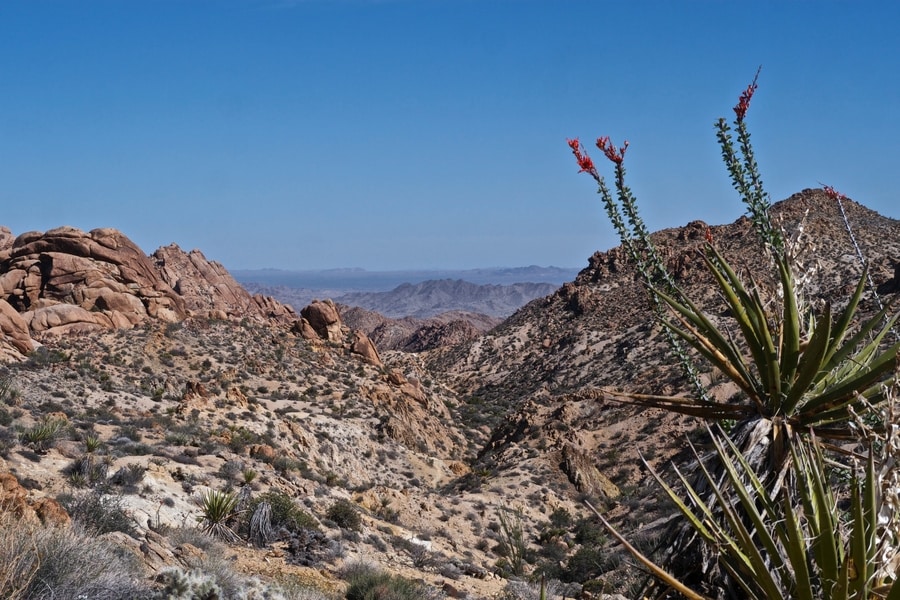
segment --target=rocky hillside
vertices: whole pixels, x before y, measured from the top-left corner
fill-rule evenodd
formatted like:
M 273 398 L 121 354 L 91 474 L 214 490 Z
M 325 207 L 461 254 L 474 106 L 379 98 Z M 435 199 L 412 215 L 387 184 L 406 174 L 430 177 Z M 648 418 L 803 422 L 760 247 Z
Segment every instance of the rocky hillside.
M 575 281 L 564 285 L 551 296 L 531 302 L 489 333 L 468 343 L 430 356 L 428 365 L 439 372 L 452 374 L 458 390 L 472 395 L 524 397 L 539 393 L 566 393 L 603 385 L 656 391 L 682 389 L 676 374 L 668 369 L 658 328 L 649 316 L 647 295 L 620 247 L 594 254 Z M 806 190 L 772 206 L 773 214 L 787 232 L 794 232 L 801 223 L 809 245 L 801 254 L 808 273 L 807 294 L 820 301 L 844 299 L 860 277 L 862 267 L 836 204 L 820 190 Z M 677 283 L 693 298 L 706 299 L 711 307 L 710 280 L 697 253 L 709 231 L 721 252 L 744 273 L 765 283 L 768 274 L 749 220 L 743 217 L 728 225 L 711 226 L 701 221 L 655 233 L 653 238 Z M 900 252 L 900 221 L 886 218 L 848 199 L 844 205 L 856 240 L 870 267 L 870 275 L 881 296 L 898 292 Z M 872 292 L 868 292 L 867 305 L 872 306 Z
M 530 300 L 548 295 L 556 290 L 558 286 L 547 283 L 517 283 L 506 285 L 476 284 L 461 280 L 433 280 L 414 284 L 403 284 L 388 292 L 349 293 L 341 296 L 335 300 L 344 304 L 365 308 L 393 318 L 412 317 L 425 318 L 451 311 L 462 311 L 487 315 L 493 317 L 507 317 Z
M 599 477 L 588 459 L 564 469 L 535 449 L 529 469 L 501 474 L 470 468 L 492 431 L 479 419 L 463 422 L 455 392 L 441 384 L 414 353 L 379 351 L 364 333 L 347 326 L 332 301 L 314 302 L 297 313 L 276 301 L 245 293 L 220 266 L 171 245 L 147 256 L 118 231 L 61 229 L 15 236 L 3 230 L 1 264 L 4 363 L 0 379 L 0 519 L 26 516 L 21 529 L 4 519 L 0 536 L 33 536 L 32 526 L 62 524 L 69 533 L 40 533 L 50 546 L 35 571 L 22 574 L 20 585 L 50 586 L 54 597 L 152 598 L 193 577 L 210 578 L 232 598 L 248 598 L 254 575 L 290 598 L 332 598 L 348 586 L 343 580 L 361 559 L 421 587 L 421 597 L 495 598 L 511 584 L 505 578 L 524 567 L 505 563 L 499 515 L 509 505 L 530 529 L 547 526 L 554 509 L 576 518 L 581 513 L 570 478 Z M 243 508 L 211 530 L 230 544 L 223 545 L 195 527 L 209 523 L 209 494 L 239 495 Z M 232 541 L 251 539 L 250 509 L 263 502 L 273 506 L 272 527 L 254 535 L 258 550 Z M 77 572 L 103 574 L 102 588 L 83 587 L 68 571 L 49 568 L 65 564 Z M 19 538 L 1 538 L 0 564 L 10 564 L 2 548 L 31 548 Z M 6 580 L 0 579 L 0 595 L 11 593 Z M 596 493 L 615 494 L 614 485 Z
M 296 312 L 274 301 L 242 295 L 221 267 L 171 246 L 146 257 L 119 232 L 62 230 L 16 237 L 0 230 L 0 306 L 5 364 L 0 371 L 0 505 L 35 522 L 104 526 L 103 533 L 79 539 L 80 557 L 131 555 L 128 583 L 141 591 L 103 598 L 154 597 L 174 571 L 213 578 L 233 597 L 248 597 L 253 575 L 291 599 L 343 599 L 362 559 L 409 587 L 421 598 L 536 599 L 525 580 L 545 575 L 552 581 L 554 598 L 629 598 L 639 575 L 582 508 L 581 499 L 590 498 L 639 546 L 651 552 L 671 510 L 640 466 L 638 452 L 656 466 L 678 458 L 688 439 L 702 440 L 702 432 L 692 420 L 616 405 L 603 389 L 609 387 L 671 393 L 685 391 L 679 372 L 672 369 L 641 285 L 620 248 L 596 253 L 573 282 L 529 303 L 497 326 L 469 331 L 454 316 L 432 324 L 435 338 L 459 340 L 452 348 L 431 342 L 423 323 L 399 321 L 321 300 Z M 802 223 L 811 245 L 802 252 L 810 298 L 841 304 L 862 271 L 836 205 L 819 190 L 806 190 L 772 208 L 789 233 Z M 758 242 L 746 219 L 713 227 L 698 221 L 653 236 L 676 280 L 717 319 L 727 322 L 696 252 L 708 235 L 743 274 L 769 285 Z M 848 218 L 879 295 L 886 299 L 900 291 L 900 224 L 847 200 Z M 212 492 L 240 496 L 243 508 L 212 529 L 201 497 Z M 253 528 L 250 521 L 263 501 L 272 507 L 272 530 Z M 709 369 L 702 376 L 721 399 L 735 392 Z M 224 544 L 197 530 L 196 521 L 221 537 L 239 536 Z M 84 572 L 99 572 L 95 565 L 68 558 Z M 868 291 L 862 308 L 872 310 L 875 291 Z M 0 533 L 19 531 L 5 521 Z
M 418 352 L 441 347 L 455 346 L 476 338 L 500 323 L 502 319 L 489 317 L 483 314 L 454 311 L 443 313 L 427 319 L 408 317 L 393 320 L 376 312 L 353 306 L 338 305 L 343 321 L 353 328 L 363 331 L 381 350 L 398 350 L 406 352 Z
M 460 346 L 428 352 L 424 364 L 460 395 L 460 412 L 480 416 L 494 433 L 480 454 L 480 462 L 499 472 L 520 469 L 522 448 L 547 447 L 563 456 L 567 446 L 579 449 L 596 462 L 602 472 L 622 488 L 635 490 L 646 484 L 637 452 L 653 461 L 672 456 L 698 426 L 689 419 L 621 406 L 607 400 L 602 390 L 608 388 L 657 393 L 689 393 L 652 316 L 646 293 L 621 247 L 594 254 L 578 277 L 549 297 L 533 301 L 493 330 Z M 805 291 L 814 302 L 834 301 L 840 307 L 858 281 L 863 270 L 836 204 L 820 190 L 805 190 L 773 206 L 773 214 L 788 233 L 802 225 L 808 244 L 801 256 L 808 278 Z M 697 253 L 709 233 L 728 260 L 746 277 L 754 276 L 763 287 L 769 282 L 765 259 L 760 260 L 760 244 L 747 218 L 741 218 L 729 225 L 711 226 L 699 221 L 653 234 L 653 239 L 678 284 L 716 318 L 727 318 L 712 290 L 711 281 Z M 887 299 L 900 291 L 900 222 L 880 215 L 850 200 L 844 203 L 858 247 L 869 262 L 874 287 L 865 297 L 861 309 L 870 312 L 876 307 L 875 292 Z M 725 400 L 737 391 L 707 366 L 701 379 L 712 388 L 713 395 Z M 548 447 L 547 427 L 567 434 Z M 652 506 L 641 506 L 652 515 Z

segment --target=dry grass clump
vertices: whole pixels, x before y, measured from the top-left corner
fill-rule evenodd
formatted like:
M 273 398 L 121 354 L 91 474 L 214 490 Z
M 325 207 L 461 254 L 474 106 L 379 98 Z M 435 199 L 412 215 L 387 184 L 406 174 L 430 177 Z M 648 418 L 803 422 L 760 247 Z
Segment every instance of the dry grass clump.
M 0 518 L 0 597 L 31 600 L 89 598 L 93 600 L 125 600 L 147 596 L 149 589 L 142 581 L 144 574 L 141 567 L 134 558 L 115 546 L 78 527 L 48 527 L 25 522 L 9 514 L 3 514 Z

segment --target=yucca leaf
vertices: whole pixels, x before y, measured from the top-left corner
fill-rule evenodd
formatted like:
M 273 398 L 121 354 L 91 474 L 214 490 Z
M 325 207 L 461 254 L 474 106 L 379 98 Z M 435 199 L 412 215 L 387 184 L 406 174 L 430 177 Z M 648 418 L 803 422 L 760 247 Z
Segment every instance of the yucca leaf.
M 833 338 L 830 345 L 833 351 L 828 355 L 828 359 L 824 362 L 830 362 L 832 365 L 840 362 L 844 359 L 839 356 L 832 358 L 840 347 L 855 317 L 858 306 L 865 289 L 867 278 L 867 268 L 864 268 L 862 277 L 859 280 L 853 294 L 850 298 L 847 304 L 833 328 L 832 334 Z M 864 332 L 863 337 L 868 334 Z M 855 347 L 855 344 L 850 348 Z
M 780 376 L 783 383 L 789 384 L 794 381 L 800 362 L 800 317 L 796 291 L 790 269 L 782 259 L 777 260 L 783 291 L 783 303 L 781 336 Z M 788 411 L 779 397 L 778 401 L 781 405 L 777 407 L 776 413 L 784 413 Z M 787 395 L 789 391 L 784 388 L 783 392 Z
M 854 318 L 856 311 L 864 293 L 866 287 L 868 275 L 868 266 L 864 266 L 863 271 L 857 283 L 856 287 L 840 317 L 834 327 L 835 339 L 838 343 L 845 335 Z
M 759 383 L 758 378 L 754 377 L 745 363 L 740 351 L 709 322 L 708 331 L 710 335 L 703 334 L 690 322 L 679 314 L 674 315 L 682 323 L 683 329 L 667 320 L 662 323 L 671 331 L 695 349 L 715 367 L 721 371 L 726 377 L 737 385 L 757 405 L 760 412 L 764 409 L 759 399 L 765 395 L 765 391 Z
M 699 466 L 710 485 L 717 504 L 736 542 L 730 545 L 729 551 L 725 552 L 725 557 L 733 569 L 741 571 L 755 584 L 757 590 L 762 590 L 767 598 L 775 598 L 780 597 L 781 590 L 766 565 L 766 559 L 757 546 L 752 533 L 744 524 L 740 514 L 732 506 L 730 501 L 716 483 L 715 479 L 701 462 Z M 756 524 L 763 521 L 752 501 L 746 502 L 746 491 L 728 452 L 714 439 L 716 446 L 716 455 L 725 469 L 734 491 L 741 495 L 741 506 L 754 523 L 754 527 L 760 538 L 765 537 L 765 533 L 757 528 Z M 756 595 L 753 586 L 745 590 L 751 594 Z M 722 527 L 717 525 L 716 529 L 722 531 Z M 768 545 L 766 540 L 763 545 Z
M 860 360 L 853 360 L 849 357 L 853 356 L 858 359 L 863 351 L 854 352 L 881 323 L 886 323 L 875 337 L 878 342 L 874 346 L 877 347 L 885 336 L 892 328 L 897 319 L 897 315 L 885 322 L 887 314 L 893 300 L 887 303 L 883 309 L 870 319 L 866 321 L 861 325 L 859 330 L 855 333 L 830 355 L 826 358 L 824 369 L 825 373 L 832 373 L 839 365 L 847 363 L 851 364 L 861 362 Z M 873 347 L 874 342 L 869 342 L 865 348 L 867 350 Z
M 866 576 L 867 547 L 864 500 L 856 480 L 851 490 L 851 505 L 852 531 L 850 539 L 849 557 L 848 562 L 852 561 L 853 571 L 848 578 L 848 590 L 856 598 L 865 599 L 869 596 L 866 594 L 867 580 Z
M 791 446 L 791 454 L 797 481 L 794 491 L 798 494 L 805 516 L 805 526 L 809 530 L 807 544 L 824 597 L 839 600 L 843 596 L 831 594 L 836 585 L 844 554 L 843 541 L 836 533 L 838 529 L 838 513 L 830 485 L 826 480 L 827 475 L 818 441 L 813 437 Z
M 606 392 L 620 403 L 660 409 L 710 420 L 732 419 L 740 420 L 749 416 L 753 411 L 742 405 L 728 404 L 683 397 L 637 394 L 622 392 Z
M 864 591 L 868 595 L 869 589 L 874 584 L 876 544 L 878 512 L 877 508 L 878 482 L 875 474 L 874 451 L 870 448 L 868 454 L 864 481 L 860 496 L 860 502 L 862 517 L 862 530 L 853 533 L 860 535 L 864 542 L 862 549 L 864 553 L 864 562 L 859 574 L 865 581 Z
M 856 400 L 859 394 L 868 390 L 879 383 L 897 368 L 897 353 L 900 348 L 900 344 L 896 344 L 880 354 L 862 371 L 833 386 L 823 393 L 806 401 L 796 415 L 797 422 L 807 426 L 814 426 L 833 410 L 839 410 Z
M 707 520 L 712 521 L 713 513 L 700 496 L 693 488 L 677 467 L 673 467 L 677 475 L 688 494 L 690 500 L 703 514 L 703 518 L 698 517 L 673 489 L 663 479 L 649 464 L 642 456 L 642 460 L 650 473 L 667 494 L 686 519 L 690 522 L 694 530 L 703 538 L 711 543 L 716 543 L 717 537 L 703 524 Z
M 772 360 L 777 357 L 764 306 L 757 294 L 749 294 L 740 279 L 718 252 L 712 248 L 714 260 L 706 257 L 707 263 L 743 335 L 749 351 L 758 370 L 760 378 L 764 383 L 762 396 L 776 388 L 777 384 L 773 383 Z
M 792 498 L 785 487 L 782 494 L 782 508 L 784 515 L 784 527 L 776 526 L 776 531 L 781 532 L 779 538 L 787 554 L 794 573 L 794 589 L 797 600 L 814 600 L 813 589 L 813 583 L 807 561 L 805 534 L 796 515 L 792 505 Z
M 772 569 L 781 576 L 785 573 L 783 558 L 769 530 L 769 523 L 776 522 L 780 519 L 775 500 L 770 497 L 766 488 L 756 475 L 753 469 L 732 441 L 726 437 L 724 441 L 715 436 L 713 442 L 716 452 L 730 481 L 731 487 L 740 501 L 744 515 L 750 519 L 756 539 L 765 549 L 772 564 L 768 565 L 761 553 L 755 551 L 757 545 L 753 539 L 753 534 L 748 530 L 747 542 L 754 547 L 750 554 L 754 560 L 753 569 L 759 581 L 770 591 L 774 589 L 791 589 L 790 581 L 783 581 L 784 588 L 778 588 L 771 574 Z M 752 492 L 746 489 L 742 475 L 738 471 L 738 464 L 744 476 L 752 487 Z M 735 526 L 744 529 L 743 520 L 737 517 Z M 757 507 L 757 502 L 761 505 L 766 515 L 761 514 Z
M 850 593 L 850 567 L 853 559 L 848 558 L 841 564 L 837 574 L 837 578 L 831 592 L 830 600 L 848 600 L 851 598 Z
M 591 503 L 585 502 L 588 507 L 612 536 L 636 559 L 648 569 L 654 576 L 668 585 L 689 600 L 711 600 L 711 599 L 693 591 L 653 562 L 627 541 L 603 516 Z
M 826 305 L 825 311 L 820 317 L 811 335 L 809 343 L 800 357 L 795 379 L 792 383 L 782 408 L 782 413 L 788 416 L 792 413 L 822 368 L 825 356 L 828 351 L 831 334 L 831 319 L 830 306 Z
M 744 363 L 741 351 L 725 336 L 721 332 L 699 307 L 687 298 L 677 300 L 664 292 L 658 291 L 659 296 L 672 310 L 679 321 L 689 332 L 677 331 L 678 327 L 667 321 L 663 321 L 667 326 L 704 354 L 713 350 L 723 356 L 713 363 L 720 366 L 730 364 L 740 371 Z M 749 373 L 744 372 L 741 376 L 746 380 L 750 380 Z

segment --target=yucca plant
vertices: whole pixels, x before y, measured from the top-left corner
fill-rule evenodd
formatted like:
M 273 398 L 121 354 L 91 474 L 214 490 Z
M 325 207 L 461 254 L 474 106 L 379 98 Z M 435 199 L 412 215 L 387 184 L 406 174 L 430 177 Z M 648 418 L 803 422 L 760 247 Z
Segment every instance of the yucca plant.
M 866 278 L 864 273 L 846 307 L 835 317 L 829 304 L 812 318 L 813 326 L 806 336 L 801 329 L 801 314 L 791 269 L 781 256 L 775 257 L 781 285 L 779 297 L 783 299 L 780 315 L 772 315 L 757 287 L 746 288 L 739 277 L 712 244 L 708 244 L 704 260 L 741 334 L 737 339 L 724 332 L 701 308 L 683 294 L 676 298 L 660 290 L 654 292 L 670 307 L 672 316 L 662 320 L 665 326 L 692 347 L 737 386 L 742 391 L 737 401 L 723 403 L 694 398 L 630 394 L 621 400 L 691 415 L 710 421 L 727 419 L 739 421 L 738 430 L 759 429 L 770 442 L 768 462 L 770 469 L 777 470 L 787 455 L 792 433 L 814 433 L 822 437 L 855 439 L 856 434 L 848 425 L 854 413 L 879 404 L 885 399 L 883 381 L 895 372 L 900 343 L 882 349 L 882 342 L 895 323 L 897 316 L 885 320 L 890 304 L 868 319 L 857 325 L 857 308 L 865 290 Z
M 834 315 L 829 304 L 816 313 L 805 301 L 797 274 L 799 237 L 788 237 L 772 221 L 744 119 L 756 86 L 756 77 L 734 108 L 739 151 L 735 151 L 730 128 L 721 119 L 716 127 L 726 166 L 745 204 L 773 270 L 777 291 L 768 293 L 752 277 L 748 286 L 719 252 L 709 234 L 702 257 L 738 333 L 723 328 L 651 262 L 657 273 L 648 277 L 638 265 L 655 305 L 668 308 L 656 313 L 670 337 L 691 347 L 740 388 L 739 398 L 726 402 L 712 402 L 701 389 L 694 398 L 614 393 L 623 402 L 696 416 L 707 422 L 736 422 L 728 433 L 718 426 L 707 427 L 715 450 L 704 456 L 697 453 L 693 476 L 679 474 L 685 498 L 656 476 L 686 518 L 673 533 L 666 564 L 676 577 L 627 546 L 659 580 L 687 598 L 704 598 L 696 588 L 720 598 L 853 598 L 858 600 L 885 597 L 897 573 L 874 548 L 896 545 L 898 513 L 878 490 L 893 470 L 895 459 L 884 459 L 871 439 L 878 433 L 860 415 L 872 417 L 889 398 L 890 380 L 896 377 L 899 343 L 887 347 L 882 343 L 897 317 L 888 318 L 890 303 L 870 319 L 859 319 L 858 308 L 865 292 L 866 270 L 845 307 Z M 636 214 L 635 201 L 622 180 L 625 146 L 618 152 L 602 137 L 596 144 L 615 165 L 618 194 L 625 215 Z M 863 450 L 864 461 L 838 461 L 824 456 L 822 439 L 854 440 Z M 580 167 L 598 181 L 607 206 L 612 198 L 589 158 L 576 140 L 570 144 Z M 638 226 L 624 232 L 611 213 L 626 247 L 637 245 L 625 236 L 647 237 Z M 852 498 L 847 518 L 836 508 L 835 495 L 842 491 Z M 839 465 L 849 483 L 841 487 L 831 464 Z M 649 239 L 641 244 L 643 255 L 654 253 Z M 841 528 L 851 531 L 849 546 L 841 539 Z M 686 355 L 673 344 L 682 365 Z M 888 421 L 879 430 L 891 430 L 894 422 Z M 898 495 L 895 485 L 886 497 Z
M 228 523 L 236 515 L 239 498 L 234 492 L 209 489 L 199 497 L 199 502 L 201 514 L 198 518 L 200 527 L 203 531 L 216 538 L 229 542 L 239 541 L 239 536 L 235 533 Z
M 691 528 L 710 546 L 717 548 L 719 566 L 728 574 L 727 597 L 763 600 L 794 598 L 801 600 L 900 600 L 900 585 L 895 586 L 897 557 L 896 496 L 895 477 L 885 477 L 886 461 L 876 461 L 876 444 L 869 444 L 864 455 L 853 457 L 858 463 L 849 469 L 851 480 L 845 492 L 849 497 L 849 510 L 839 510 L 821 442 L 816 437 L 790 444 L 790 470 L 796 484 L 775 489 L 765 484 L 737 446 L 721 431 L 710 432 L 717 464 L 724 468 L 724 480 L 707 466 L 708 461 L 693 448 L 705 482 L 714 491 L 710 499 L 686 475 L 676 471 L 683 493 L 676 491 L 648 464 L 648 469 L 670 497 Z M 690 600 L 709 600 L 709 596 L 693 590 L 633 547 L 591 506 L 603 523 L 650 572 L 673 591 Z M 900 447 L 893 438 L 894 448 Z
M 64 422 L 54 419 L 46 419 L 34 425 L 22 434 L 22 442 L 32 447 L 34 451 L 40 454 L 46 453 L 54 444 L 59 434 L 64 429 Z

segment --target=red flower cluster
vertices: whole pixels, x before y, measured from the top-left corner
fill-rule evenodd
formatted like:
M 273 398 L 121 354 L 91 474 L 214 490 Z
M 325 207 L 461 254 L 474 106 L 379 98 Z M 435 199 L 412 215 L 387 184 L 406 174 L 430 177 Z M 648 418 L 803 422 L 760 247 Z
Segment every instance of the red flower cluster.
M 584 151 L 584 149 L 577 137 L 573 139 L 567 139 L 567 142 L 573 153 L 580 168 L 579 172 L 587 172 L 596 178 L 598 176 L 592 160 Z
M 848 197 L 834 189 L 833 187 L 825 185 L 823 188 L 825 192 L 828 197 L 834 200 L 844 200 Z
M 610 141 L 608 136 L 597 138 L 596 144 L 599 149 L 604 152 L 605 156 L 612 162 L 619 165 L 623 162 L 625 153 L 630 143 L 626 140 L 621 148 L 616 148 Z
M 733 109 L 736 114 L 738 122 L 742 122 L 750 105 L 751 99 L 758 87 L 757 81 L 761 68 L 760 66 L 757 71 L 752 82 L 741 95 L 738 103 Z

